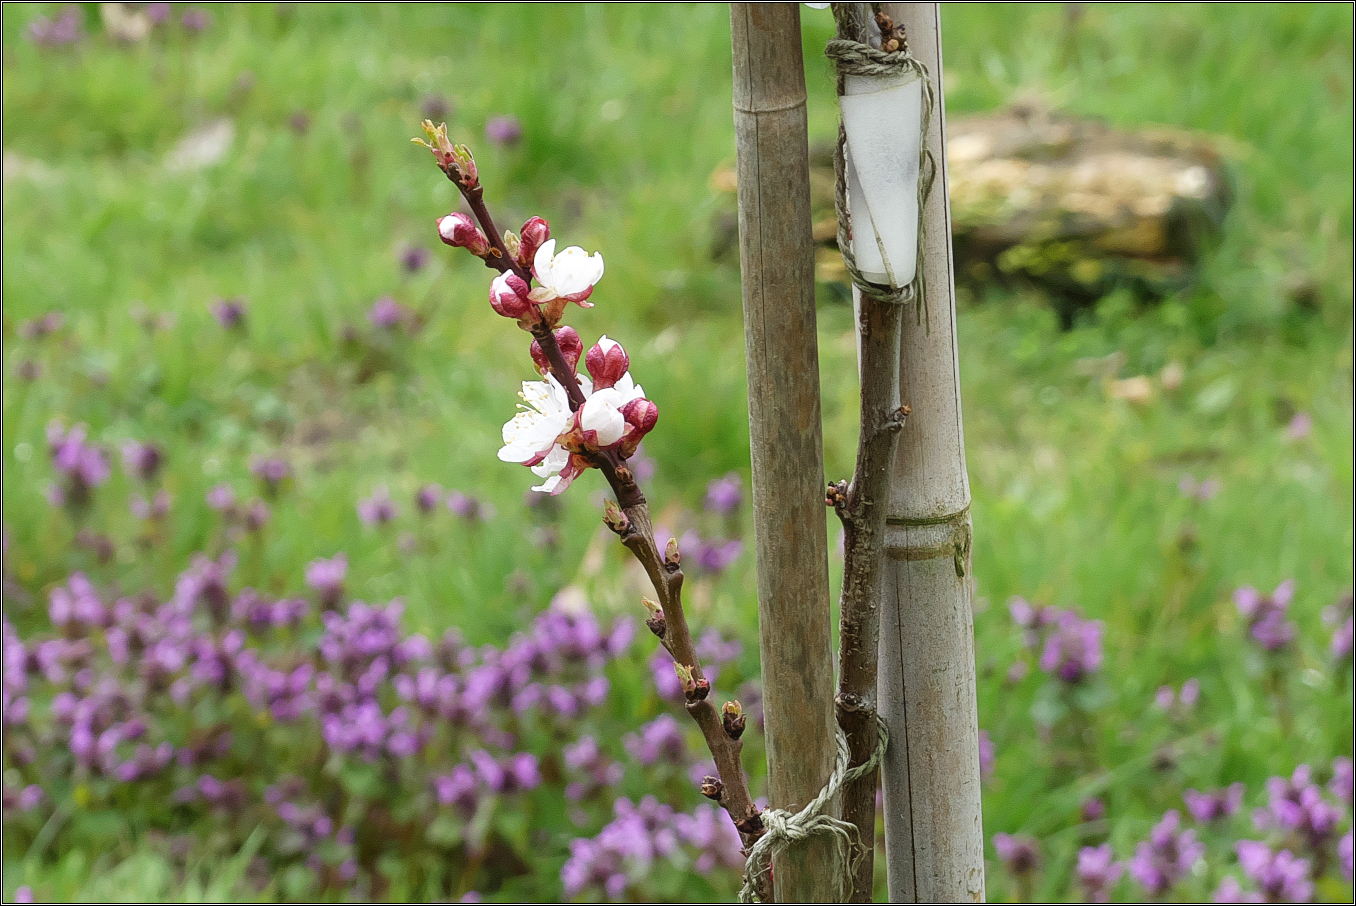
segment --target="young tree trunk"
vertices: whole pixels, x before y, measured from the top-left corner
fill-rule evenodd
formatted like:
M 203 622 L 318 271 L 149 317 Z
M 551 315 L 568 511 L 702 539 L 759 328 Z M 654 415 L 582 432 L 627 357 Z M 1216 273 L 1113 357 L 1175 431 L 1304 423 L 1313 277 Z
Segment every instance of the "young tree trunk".
M 753 495 L 770 806 L 796 811 L 808 804 L 828 781 L 835 761 L 832 658 L 814 288 L 814 256 L 810 217 L 806 99 L 798 3 L 733 3 L 731 9 L 741 265 L 749 391 Z M 793 846 L 774 862 L 774 894 L 777 902 L 827 902 L 837 899 L 846 868 L 834 863 L 831 846 L 821 837 Z
M 912 409 L 898 441 L 886 530 L 884 576 L 881 588 L 881 642 L 878 684 L 880 709 L 892 736 L 883 764 L 888 885 L 891 901 L 946 902 L 983 901 L 984 878 L 970 564 L 970 500 L 961 417 L 945 147 L 943 73 L 937 5 L 928 3 L 883 4 L 888 15 L 906 27 L 910 52 L 930 71 L 938 101 L 927 143 L 938 165 L 938 178 L 924 208 L 926 244 L 920 266 L 925 274 L 925 318 L 905 313 L 901 349 L 900 400 Z

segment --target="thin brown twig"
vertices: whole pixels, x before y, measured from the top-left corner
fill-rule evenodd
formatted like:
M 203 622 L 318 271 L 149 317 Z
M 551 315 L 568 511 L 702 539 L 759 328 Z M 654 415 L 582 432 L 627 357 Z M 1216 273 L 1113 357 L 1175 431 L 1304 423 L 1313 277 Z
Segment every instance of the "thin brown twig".
M 727 732 L 719 709 L 712 700 L 681 601 L 683 575 L 678 560 L 659 553 L 647 503 L 632 472 L 615 451 L 601 451 L 590 456 L 590 462 L 600 470 L 611 487 L 627 520 L 618 533 L 623 543 L 644 568 L 658 597 L 664 616 L 664 632 L 660 642 L 677 663 L 689 669 L 700 692 L 687 694 L 686 709 L 698 726 L 712 756 L 721 782 L 718 803 L 730 816 L 746 849 L 765 833 L 740 760 L 744 742 Z M 485 256 L 486 265 L 501 272 L 511 271 L 530 285 L 533 275 L 508 254 L 483 197 L 483 188 L 477 183 L 469 189 L 450 172 L 447 177 L 457 185 L 491 244 L 492 254 Z M 586 401 L 576 374 L 566 360 L 553 331 L 536 305 L 532 307 L 536 319 L 529 329 L 545 356 L 551 373 L 566 391 L 573 411 Z

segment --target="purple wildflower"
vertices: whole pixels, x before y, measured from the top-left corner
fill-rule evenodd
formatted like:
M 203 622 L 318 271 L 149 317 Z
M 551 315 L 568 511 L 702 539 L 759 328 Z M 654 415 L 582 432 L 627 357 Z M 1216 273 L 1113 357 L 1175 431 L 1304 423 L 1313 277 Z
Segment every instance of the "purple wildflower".
M 379 328 L 386 330 L 393 330 L 399 327 L 409 319 L 410 311 L 390 296 L 383 296 L 374 303 L 367 316 L 370 323 Z
M 439 506 L 443 499 L 443 490 L 437 483 L 422 485 L 415 495 L 415 502 L 417 510 L 424 515 L 430 514 Z
M 1194 831 L 1180 829 L 1180 814 L 1175 810 L 1170 810 L 1152 830 L 1149 839 L 1138 844 L 1134 856 L 1129 863 L 1129 873 L 1150 896 L 1159 897 L 1164 895 L 1185 876 L 1196 862 L 1205 855 L 1205 846 L 1197 840 Z
M 1252 638 L 1268 652 L 1280 651 L 1292 642 L 1297 632 L 1295 625 L 1285 618 L 1287 608 L 1293 598 L 1295 587 L 1295 580 L 1286 580 L 1279 584 L 1270 596 L 1264 596 L 1252 586 L 1242 586 L 1234 592 L 1233 599 L 1240 614 L 1248 623 Z
M 1205 793 L 1192 789 L 1185 790 L 1183 797 L 1188 811 L 1198 823 L 1209 823 L 1218 821 L 1236 814 L 1242 803 L 1246 787 L 1240 782 L 1236 782 L 1228 787 L 1214 792 Z
M 493 506 L 474 497 L 457 490 L 448 491 L 447 504 L 448 510 L 468 522 L 487 521 L 493 518 L 495 511 Z
M 978 736 L 979 758 L 979 764 L 982 777 L 992 777 L 996 762 L 995 746 L 987 730 L 979 730 Z
M 185 30 L 193 34 L 201 33 L 211 26 L 213 20 L 212 16 L 208 11 L 197 8 L 192 8 L 184 12 L 181 22 Z
M 724 812 L 714 806 L 702 803 L 690 814 L 679 814 L 674 817 L 674 828 L 682 844 L 696 849 L 693 867 L 698 874 L 705 875 L 716 869 L 739 870 L 743 868 L 745 861 L 742 851 L 742 842 L 737 830 Z
M 430 253 L 426 248 L 415 246 L 407 246 L 399 253 L 399 261 L 404 270 L 410 273 L 417 273 L 426 266 L 430 258 Z
M 707 487 L 704 504 L 706 511 L 723 515 L 727 515 L 737 510 L 743 501 L 742 479 L 737 472 L 731 472 L 722 478 L 712 480 Z
M 167 2 L 153 2 L 147 4 L 145 10 L 148 17 L 153 24 L 158 26 L 163 24 L 169 19 L 171 8 L 171 4 Z
M 1273 853 L 1265 843 L 1248 840 L 1240 840 L 1235 845 L 1241 867 L 1246 875 L 1258 885 L 1267 901 L 1276 902 L 1306 902 L 1313 897 L 1314 886 L 1309 877 L 1309 860 L 1296 858 L 1288 849 Z
M 492 117 L 486 124 L 485 133 L 488 140 L 495 144 L 503 146 L 509 146 L 517 144 L 522 139 L 523 131 L 521 123 L 516 116 L 509 115 Z
M 1353 759 L 1343 756 L 1335 759 L 1332 766 L 1332 777 L 1329 783 L 1328 788 L 1331 793 L 1351 807 L 1353 803 L 1353 788 L 1356 783 L 1353 770 Z
M 1053 628 L 1047 638 L 1039 663 L 1042 670 L 1057 676 L 1066 683 L 1076 684 L 1097 671 L 1102 663 L 1102 621 L 1082 619 L 1072 611 L 1061 611 Z
M 56 487 L 56 496 L 61 503 L 79 507 L 89 504 L 93 488 L 102 484 L 110 477 L 111 471 L 106 454 L 101 448 L 86 442 L 86 429 L 84 425 L 77 425 L 67 430 L 63 428 L 60 422 L 55 420 L 48 425 L 47 434 L 50 458 L 54 468 L 64 480 L 64 484 Z
M 383 486 L 376 489 L 370 497 L 360 501 L 357 506 L 358 515 L 363 522 L 368 525 L 383 525 L 393 520 L 396 515 L 395 506 L 390 497 L 388 490 Z
M 1337 853 L 1341 872 L 1344 878 L 1349 882 L 1353 881 L 1353 833 L 1350 829 L 1337 843 Z
M 164 454 L 162 448 L 153 443 L 144 444 L 129 440 L 122 448 L 124 464 L 129 476 L 144 482 L 150 482 L 155 478 L 164 463 Z
M 335 609 L 342 599 L 348 567 L 347 554 L 340 553 L 330 559 L 318 559 L 311 562 L 306 569 L 305 579 L 307 584 L 319 594 L 321 607 L 327 610 Z
M 1083 894 L 1089 902 L 1104 903 L 1109 902 L 1112 888 L 1125 871 L 1124 863 L 1115 861 L 1111 845 L 1107 843 L 1097 847 L 1083 847 L 1078 854 L 1076 872 Z
M 1324 798 L 1322 788 L 1311 782 L 1311 771 L 1307 765 L 1300 765 L 1289 779 L 1278 776 L 1268 778 L 1267 787 L 1269 800 L 1266 808 L 1254 812 L 1254 824 L 1260 828 L 1273 827 L 1296 833 L 1317 853 L 1334 836 L 1343 813 Z
M 211 509 L 221 512 L 231 511 L 234 507 L 236 500 L 234 489 L 229 484 L 221 483 L 210 489 L 206 496 L 206 502 Z
M 1306 439 L 1312 431 L 1313 425 L 1312 416 L 1306 412 L 1297 412 L 1287 425 L 1286 434 L 1288 441 L 1297 442 Z
M 29 26 L 27 33 L 29 40 L 38 45 L 48 47 L 56 47 L 74 44 L 84 37 L 84 17 L 79 7 L 75 5 L 68 5 L 62 8 L 60 17 L 53 21 L 43 17 L 36 18 Z
M 276 495 L 282 482 L 292 475 L 292 468 L 287 461 L 277 456 L 256 458 L 251 462 L 250 471 L 263 482 L 266 494 L 271 497 Z
M 168 514 L 172 502 L 172 498 L 168 491 L 162 488 L 149 500 L 139 495 L 132 497 L 129 502 L 130 512 L 136 517 L 143 520 L 161 520 Z
M 222 328 L 230 330 L 242 327 L 246 316 L 246 308 L 242 299 L 218 299 L 210 305 L 211 312 Z
M 40 317 L 24 322 L 19 329 L 20 336 L 26 339 L 41 339 L 63 327 L 65 317 L 60 311 L 52 311 Z
M 1014 837 L 1005 833 L 996 833 L 993 838 L 993 844 L 998 855 L 1009 873 L 1019 878 L 1028 875 L 1034 871 L 1040 862 L 1039 845 L 1035 839 L 1027 836 Z
M 671 715 L 661 714 L 658 718 L 642 727 L 639 734 L 628 734 L 625 740 L 627 751 L 643 766 L 649 767 L 661 761 L 673 764 L 682 764 L 686 756 L 686 747 L 681 727 Z
M 1212 896 L 1212 902 L 1221 904 L 1228 903 L 1265 903 L 1267 899 L 1263 895 L 1254 891 L 1247 891 L 1243 890 L 1237 879 L 1232 876 L 1226 876 Z

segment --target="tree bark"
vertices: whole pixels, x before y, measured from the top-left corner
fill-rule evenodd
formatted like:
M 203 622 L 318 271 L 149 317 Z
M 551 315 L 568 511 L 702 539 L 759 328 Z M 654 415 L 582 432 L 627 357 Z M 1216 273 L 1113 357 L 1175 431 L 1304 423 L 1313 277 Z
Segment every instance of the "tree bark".
M 741 265 L 748 379 L 762 670 L 771 807 L 797 811 L 811 801 L 828 780 L 835 760 L 832 664 L 820 407 L 809 191 L 806 97 L 798 4 L 734 3 L 731 8 Z M 790 847 L 773 865 L 775 898 L 780 902 L 829 902 L 842 895 L 833 882 L 847 871 L 834 863 L 831 848 L 822 837 Z
M 836 704 L 837 721 L 848 739 L 851 768 L 867 763 L 878 745 L 877 696 L 883 539 L 897 439 L 906 415 L 899 402 L 900 329 L 905 307 L 864 297 L 856 286 L 852 287 L 857 336 L 860 386 L 860 435 L 855 469 L 850 484 L 828 490 L 844 529 L 844 575 L 840 601 L 839 683 Z M 842 819 L 855 825 L 863 853 L 853 872 L 851 903 L 870 903 L 873 897 L 878 771 L 872 771 L 845 785 L 842 796 Z M 879 30 L 872 28 L 868 3 L 842 3 L 834 6 L 838 37 L 879 47 Z M 869 216 L 860 211 L 854 229 L 870 229 Z M 845 161 L 835 160 L 836 173 L 844 173 Z
M 970 500 L 961 416 L 946 160 L 939 11 L 936 4 L 884 4 L 885 12 L 907 28 L 909 50 L 929 69 L 939 101 L 927 140 L 938 166 L 938 178 L 923 210 L 927 236 L 923 259 L 926 317 L 905 316 L 902 329 L 900 399 L 913 410 L 898 440 L 885 538 L 885 563 L 881 597 L 881 645 L 878 684 L 881 712 L 892 734 L 883 769 L 888 883 L 891 901 L 978 902 L 985 898 L 970 563 Z

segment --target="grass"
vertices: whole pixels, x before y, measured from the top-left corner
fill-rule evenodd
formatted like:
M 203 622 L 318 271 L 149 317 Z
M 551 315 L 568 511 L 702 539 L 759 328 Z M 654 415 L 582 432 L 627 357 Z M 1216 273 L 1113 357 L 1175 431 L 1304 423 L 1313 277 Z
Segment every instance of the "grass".
M 587 341 L 601 332 L 622 340 L 663 418 L 645 447 L 659 465 L 651 496 L 670 520 L 698 507 L 706 480 L 749 467 L 736 266 L 709 259 L 713 219 L 730 204 L 707 180 L 733 154 L 728 23 L 722 6 L 214 6 L 215 25 L 198 37 L 178 31 L 130 48 L 98 36 L 76 48 L 45 50 L 21 38 L 26 23 L 55 6 L 7 7 L 4 31 L 4 514 L 8 571 L 35 601 L 76 567 L 120 588 L 163 588 L 212 534 L 204 493 L 221 480 L 246 489 L 250 457 L 284 450 L 298 472 L 263 541 L 242 557 L 243 581 L 278 592 L 299 589 L 307 562 L 345 550 L 360 596 L 406 598 L 412 628 L 462 627 L 473 642 L 503 640 L 570 580 L 585 583 L 603 608 L 630 609 L 606 557 L 598 567 L 593 475 L 566 494 L 557 553 L 522 544 L 534 524 L 521 502 L 525 475 L 493 457 L 517 382 L 529 376 L 522 337 L 484 304 L 485 271 L 433 242 L 432 219 L 450 209 L 452 190 L 409 142 L 429 93 L 451 99 L 450 131 L 472 143 L 501 226 L 541 213 L 566 242 L 605 251 L 608 273 L 591 310 L 573 319 Z M 958 324 L 975 531 L 980 721 L 998 743 L 998 771 L 985 790 L 985 830 L 1033 833 L 1054 842 L 1045 896 L 1063 895 L 1080 796 L 1104 789 L 1118 852 L 1129 850 L 1183 787 L 1249 782 L 1351 751 L 1351 693 L 1331 686 L 1319 611 L 1352 586 L 1352 11 L 1348 6 L 1089 6 L 1075 19 L 1060 5 L 951 6 L 943 10 L 948 117 L 983 111 L 1029 93 L 1125 127 L 1170 123 L 1221 137 L 1238 200 L 1194 287 L 1146 311 L 1110 299 L 1067 334 L 1041 298 L 999 290 L 965 300 Z M 72 545 L 75 527 L 47 505 L 44 428 L 52 418 L 84 423 L 104 442 L 155 438 L 167 446 L 176 512 L 164 544 L 145 552 L 126 542 L 106 566 Z M 1003 604 L 1015 594 L 1081 608 L 1106 622 L 1108 695 L 1089 755 L 1099 768 L 1074 775 L 1048 762 L 1031 716 L 1043 706 L 1038 679 L 1004 680 L 1018 646 Z M 230 896 L 239 875 L 216 867 L 200 879 L 167 879 L 154 846 L 130 838 L 115 869 L 73 839 L 55 858 L 6 871 L 4 890 L 34 882 L 56 895 L 102 900 L 120 877 L 143 899 Z M 1268 589 L 1294 576 L 1301 642 L 1285 721 L 1261 691 L 1263 664 L 1249 652 L 1228 595 L 1241 583 Z M 425 480 L 477 493 L 500 514 L 477 528 L 444 517 L 410 552 L 357 520 L 355 501 L 386 484 L 403 508 Z M 825 302 L 819 327 L 827 475 L 848 475 L 857 438 L 851 312 Z M 1203 682 L 1201 713 L 1167 778 L 1149 762 L 1171 729 L 1149 710 L 1154 688 L 1193 676 Z M 1184 383 L 1141 406 L 1109 398 L 1104 380 L 1080 376 L 1080 361 L 1122 352 L 1121 378 L 1182 364 Z M 385 293 L 426 317 L 422 332 L 356 353 L 341 337 Z M 836 130 L 831 78 L 820 53 L 832 21 L 803 11 L 812 142 Z M 756 625 L 751 561 L 712 585 L 706 619 L 753 638 Z M 220 164 L 174 173 L 163 163 L 185 134 L 225 118 L 234 136 Z M 523 143 L 502 149 L 479 138 L 486 118 L 502 112 L 522 118 Z M 243 336 L 221 331 L 206 303 L 237 295 L 250 306 Z M 19 337 L 18 325 L 55 308 L 67 316 L 66 331 L 41 342 Z M 1221 494 L 1200 504 L 1177 492 L 1181 475 L 1220 478 Z M 45 624 L 44 608 L 12 598 L 5 610 L 22 633 Z M 95 513 L 99 530 L 130 540 L 135 526 L 122 507 Z M 405 276 L 395 256 L 408 242 L 433 249 L 430 267 Z M 173 328 L 149 336 L 129 315 L 135 305 L 174 317 Z M 1315 420 L 1309 440 L 1288 442 L 1284 425 L 1300 410 Z M 40 362 L 41 380 L 13 379 L 22 361 Z M 119 472 L 100 495 L 118 501 L 129 488 Z M 1314 287 L 1312 305 L 1294 301 L 1299 284 Z M 1010 892 L 994 871 L 991 896 Z

